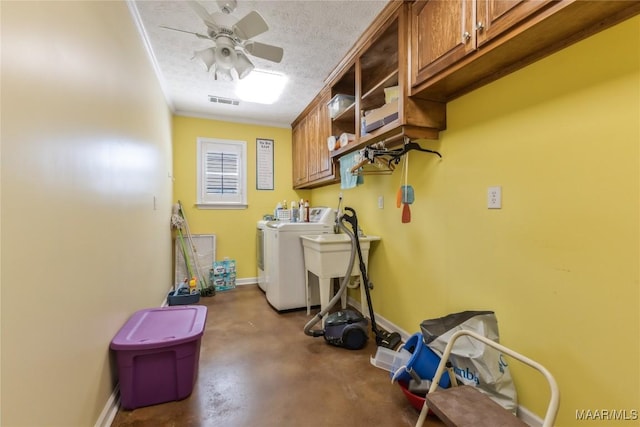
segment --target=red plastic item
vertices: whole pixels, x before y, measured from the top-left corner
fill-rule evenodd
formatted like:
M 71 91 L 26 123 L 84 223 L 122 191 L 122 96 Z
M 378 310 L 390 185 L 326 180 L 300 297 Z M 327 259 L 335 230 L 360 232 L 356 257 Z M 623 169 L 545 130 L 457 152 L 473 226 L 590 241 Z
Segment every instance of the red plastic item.
M 408 390 L 406 382 L 402 381 L 397 381 L 402 391 L 405 395 L 409 402 L 417 411 L 421 411 L 425 401 L 424 397 L 417 395 Z M 429 408 L 428 415 L 433 414 Z

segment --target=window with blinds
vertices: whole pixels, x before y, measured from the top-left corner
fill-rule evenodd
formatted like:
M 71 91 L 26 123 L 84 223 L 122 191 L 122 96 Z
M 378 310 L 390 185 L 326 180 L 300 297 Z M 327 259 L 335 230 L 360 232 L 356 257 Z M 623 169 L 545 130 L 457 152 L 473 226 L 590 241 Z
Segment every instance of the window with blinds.
M 247 204 L 246 195 L 246 142 L 242 141 L 211 139 L 206 138 L 198 138 L 198 207 L 213 208 L 231 208 L 235 209 L 246 208 Z

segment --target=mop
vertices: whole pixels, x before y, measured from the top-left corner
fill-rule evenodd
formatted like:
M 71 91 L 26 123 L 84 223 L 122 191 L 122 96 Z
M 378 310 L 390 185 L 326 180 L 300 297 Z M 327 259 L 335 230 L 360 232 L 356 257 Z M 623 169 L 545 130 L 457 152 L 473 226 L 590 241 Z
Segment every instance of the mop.
M 192 235 L 190 231 L 187 219 L 181 203 L 178 199 L 178 207 L 179 213 L 183 220 L 187 238 L 197 272 L 197 276 L 200 284 L 201 294 L 203 296 L 210 296 L 215 295 L 215 288 L 212 283 L 210 286 L 207 282 L 206 276 L 202 275 L 202 268 L 199 264 L 200 258 L 197 251 L 197 248 L 193 240 Z
M 171 217 L 171 227 L 175 229 L 177 233 L 178 240 L 185 264 L 188 275 L 189 273 L 189 278 L 194 277 L 186 246 L 185 245 L 183 236 L 182 229 L 184 222 L 182 218 L 178 213 L 176 206 L 174 205 L 173 209 L 173 213 Z M 183 286 L 179 285 L 174 288 L 174 295 L 178 295 L 179 290 Z
M 201 296 L 209 296 L 215 294 L 215 290 L 207 284 L 201 273 L 201 268 L 198 264 L 197 251 L 189 230 L 187 221 L 181 206 L 180 202 L 172 207 L 171 226 L 176 229 L 178 238 L 185 262 L 189 278 L 196 278 L 199 285 Z M 187 242 L 185 244 L 185 235 Z

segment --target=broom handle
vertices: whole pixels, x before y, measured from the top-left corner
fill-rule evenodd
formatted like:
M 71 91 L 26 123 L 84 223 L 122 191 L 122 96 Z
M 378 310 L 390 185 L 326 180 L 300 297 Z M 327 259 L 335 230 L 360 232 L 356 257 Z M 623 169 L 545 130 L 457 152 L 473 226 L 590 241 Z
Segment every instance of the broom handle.
M 201 288 L 204 288 L 208 286 L 206 282 L 203 278 L 201 273 L 200 268 L 196 247 L 191 235 L 187 219 L 183 209 L 180 201 L 178 201 L 179 212 L 184 220 L 184 224 L 186 232 L 187 240 L 189 243 L 189 248 L 191 252 L 191 256 L 193 259 L 195 273 L 194 277 L 195 276 L 200 284 Z

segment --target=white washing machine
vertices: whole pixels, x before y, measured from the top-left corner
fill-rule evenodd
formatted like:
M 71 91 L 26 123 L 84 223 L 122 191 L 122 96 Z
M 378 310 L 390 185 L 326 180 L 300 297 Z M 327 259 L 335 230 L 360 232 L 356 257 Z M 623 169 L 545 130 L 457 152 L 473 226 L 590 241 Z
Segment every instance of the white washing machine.
M 280 311 L 299 309 L 307 306 L 305 291 L 305 274 L 303 246 L 299 236 L 307 234 L 326 234 L 333 233 L 334 218 L 333 209 L 326 207 L 310 208 L 309 222 L 293 222 L 271 221 L 267 223 L 263 233 L 264 243 L 264 278 L 266 299 L 275 310 Z M 320 304 L 318 287 L 311 287 L 311 306 Z

